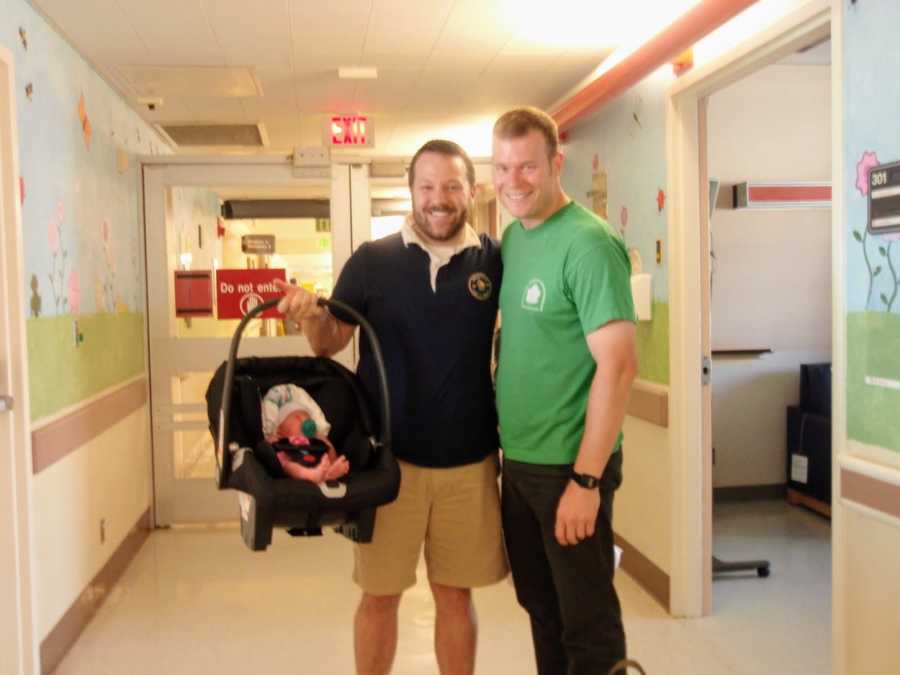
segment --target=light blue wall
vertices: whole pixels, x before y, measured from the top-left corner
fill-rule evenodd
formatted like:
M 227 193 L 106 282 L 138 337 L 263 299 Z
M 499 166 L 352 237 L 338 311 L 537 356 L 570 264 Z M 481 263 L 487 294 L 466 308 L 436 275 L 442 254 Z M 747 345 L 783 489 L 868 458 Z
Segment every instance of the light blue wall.
M 881 265 L 882 271 L 874 278 L 870 296 L 869 289 L 870 272 L 864 257 L 862 247 L 852 232 L 863 233 L 866 227 L 867 211 L 867 198 L 857 185 L 858 173 L 877 157 L 877 163 L 900 162 L 900 86 L 895 78 L 895 67 L 900 59 L 900 42 L 896 39 L 900 26 L 900 3 L 885 1 L 853 4 L 845 0 L 844 41 L 844 169 L 846 181 L 843 187 L 847 228 L 848 295 L 847 302 L 849 312 L 869 310 L 886 311 L 887 306 L 880 296 L 890 297 L 895 290 L 896 278 L 892 277 L 886 258 L 879 252 L 878 247 L 887 247 L 893 241 L 891 258 L 895 270 L 900 274 L 900 234 L 867 237 L 866 248 L 872 270 Z M 900 295 L 892 305 L 892 312 L 900 312 Z
M 0 0 L 0 43 L 13 54 L 16 72 L 16 104 L 19 139 L 20 172 L 26 189 L 22 211 L 28 315 L 89 314 L 97 312 L 143 311 L 144 281 L 140 239 L 138 166 L 134 155 L 166 151 L 156 134 L 96 72 L 23 0 Z M 91 133 L 87 138 L 78 106 L 82 98 Z M 117 165 L 117 151 L 128 153 L 128 167 L 122 172 Z M 37 283 L 40 309 L 32 290 L 33 278 Z M 31 98 L 25 92 L 31 86 Z
M 900 61 L 900 41 L 896 38 L 900 27 L 900 3 L 886 0 L 854 3 L 844 0 L 843 43 L 844 146 L 842 159 L 845 179 L 843 218 L 847 251 L 847 425 L 850 438 L 900 453 L 900 425 L 896 422 L 900 407 L 900 390 L 876 383 L 884 380 L 900 385 L 900 234 L 874 236 L 865 234 L 867 215 L 867 168 L 873 161 L 882 164 L 900 161 L 900 88 L 895 77 L 896 64 Z
M 568 195 L 588 208 L 592 208 L 592 185 L 595 157 L 608 173 L 608 222 L 623 234 L 627 247 L 639 249 L 644 272 L 652 273 L 653 298 L 653 320 L 638 322 L 637 341 L 640 378 L 663 384 L 669 383 L 669 339 L 667 229 L 665 106 L 665 90 L 674 78 L 668 66 L 653 74 L 603 108 L 597 115 L 582 122 L 569 132 L 569 137 L 563 148 L 565 156 L 562 177 L 563 186 Z M 658 240 L 663 254 L 661 263 L 656 263 L 656 244 Z M 660 190 L 664 198 L 660 209 Z
M 665 255 L 660 265 L 655 262 L 657 240 L 661 240 L 664 253 L 667 245 L 667 214 L 665 206 L 660 211 L 657 201 L 658 192 L 666 188 L 665 88 L 671 80 L 660 72 L 647 78 L 602 109 L 598 115 L 576 126 L 570 133 L 564 149 L 563 187 L 571 197 L 591 209 L 592 201 L 588 194 L 591 189 L 594 155 L 608 172 L 608 222 L 622 232 L 622 207 L 627 208 L 627 224 L 624 228 L 624 237 L 628 248 L 637 247 L 641 255 L 645 272 L 652 272 L 654 297 L 659 300 L 668 301 L 668 265 Z
M 145 370 L 144 349 L 145 278 L 143 256 L 138 155 L 168 152 L 157 135 L 25 0 L 0 0 L 0 44 L 13 55 L 16 78 L 15 95 L 21 182 L 25 189 L 22 216 L 26 323 L 32 420 L 37 421 L 141 374 Z M 85 340 L 76 346 L 74 317 Z

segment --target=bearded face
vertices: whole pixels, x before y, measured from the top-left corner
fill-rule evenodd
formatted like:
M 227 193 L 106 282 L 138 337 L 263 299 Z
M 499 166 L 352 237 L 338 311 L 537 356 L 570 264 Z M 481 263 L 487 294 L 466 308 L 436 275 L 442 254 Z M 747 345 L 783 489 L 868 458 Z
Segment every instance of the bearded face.
M 416 161 L 415 176 L 412 188 L 413 220 L 418 231 L 427 238 L 435 242 L 442 242 L 454 239 L 468 220 L 469 207 L 473 197 L 473 189 L 468 182 L 465 165 L 461 158 L 435 153 L 423 153 Z

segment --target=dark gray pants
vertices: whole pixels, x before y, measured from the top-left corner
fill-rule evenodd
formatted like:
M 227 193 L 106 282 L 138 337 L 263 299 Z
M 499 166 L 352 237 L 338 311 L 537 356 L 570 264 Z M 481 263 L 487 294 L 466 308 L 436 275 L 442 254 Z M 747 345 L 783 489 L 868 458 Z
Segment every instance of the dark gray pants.
M 502 511 L 505 540 L 518 601 L 529 614 L 539 675 L 606 675 L 615 663 L 625 657 L 625 638 L 620 604 L 612 582 L 614 567 L 612 509 L 614 492 L 621 482 L 622 452 L 616 452 L 610 458 L 601 480 L 601 504 L 594 535 L 574 546 L 560 546 L 554 537 L 556 508 L 569 479 L 570 466 L 537 465 L 505 460 L 502 475 Z

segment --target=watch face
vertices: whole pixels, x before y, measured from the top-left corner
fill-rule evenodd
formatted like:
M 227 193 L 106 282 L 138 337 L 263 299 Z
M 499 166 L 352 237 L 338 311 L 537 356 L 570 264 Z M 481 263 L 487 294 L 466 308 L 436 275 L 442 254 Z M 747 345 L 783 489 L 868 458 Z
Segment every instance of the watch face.
M 600 480 L 593 476 L 572 472 L 572 479 L 579 485 L 586 488 L 596 488 Z

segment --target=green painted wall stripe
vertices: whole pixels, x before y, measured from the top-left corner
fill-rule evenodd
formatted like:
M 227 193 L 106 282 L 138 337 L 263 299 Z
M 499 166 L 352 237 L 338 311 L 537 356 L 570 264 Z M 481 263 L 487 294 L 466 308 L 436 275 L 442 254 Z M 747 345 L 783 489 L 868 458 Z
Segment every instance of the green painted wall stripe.
M 26 323 L 28 351 L 31 420 L 35 421 L 82 401 L 144 372 L 145 331 L 143 314 L 129 312 L 116 314 L 70 315 L 28 319 Z M 84 338 L 82 343 L 76 347 L 74 337 L 74 321 Z
M 849 438 L 900 453 L 900 425 L 897 420 L 900 409 L 900 390 L 868 385 L 865 381 L 866 375 L 900 381 L 900 315 L 882 312 L 849 313 L 847 320 L 847 434 Z
M 638 378 L 665 385 L 669 385 L 669 310 L 668 303 L 660 300 L 653 300 L 652 317 L 650 322 L 642 321 L 637 323 L 636 339 L 639 365 Z

